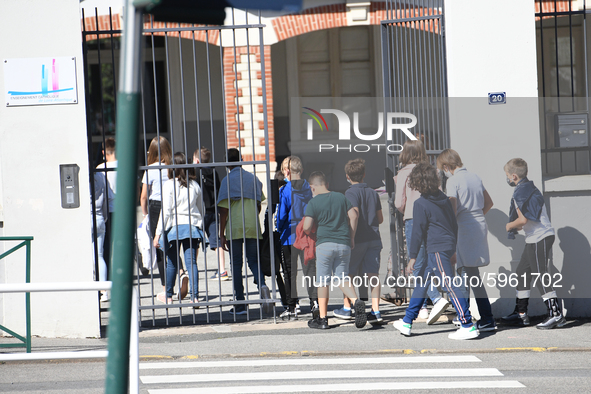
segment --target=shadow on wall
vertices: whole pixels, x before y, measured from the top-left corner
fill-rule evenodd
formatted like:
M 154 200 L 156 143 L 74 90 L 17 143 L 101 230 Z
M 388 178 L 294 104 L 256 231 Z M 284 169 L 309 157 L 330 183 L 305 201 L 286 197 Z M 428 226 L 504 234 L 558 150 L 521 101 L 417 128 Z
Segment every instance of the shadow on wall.
M 556 288 L 558 296 L 564 298 L 566 306 L 571 308 L 576 312 L 577 316 L 586 316 L 591 315 L 591 310 L 590 306 L 591 298 L 591 286 L 589 285 L 591 280 L 591 246 L 589 241 L 586 236 L 579 231 L 572 227 L 567 226 L 557 230 L 557 239 L 554 247 L 559 246 L 563 253 L 562 272 L 562 288 Z
M 486 215 L 486 219 L 489 232 L 496 237 L 499 242 L 511 251 L 511 261 L 496 268 L 491 266 L 491 273 L 493 269 L 497 269 L 497 279 L 502 278 L 510 278 L 512 273 L 514 273 L 519 262 L 525 245 L 525 236 L 521 234 L 516 234 L 514 239 L 508 239 L 508 234 L 506 230 L 506 225 L 509 221 L 508 215 L 499 209 L 493 208 Z M 516 295 L 516 289 L 505 282 L 503 286 L 498 279 L 496 285 L 498 292 L 498 299 L 491 304 L 494 316 L 499 317 L 510 313 L 514 306 Z M 533 287 L 531 297 L 534 302 L 530 304 L 530 309 L 533 309 L 534 315 L 543 313 L 544 308 L 542 302 L 535 300 L 540 298 L 538 291 Z M 489 296 L 494 297 L 493 292 L 489 292 Z
M 567 226 L 557 230 L 555 243 L 552 248 L 559 247 L 563 253 L 563 260 L 559 271 L 556 266 L 557 262 L 551 261 L 550 268 L 551 280 L 559 297 L 564 299 L 566 307 L 572 311 L 577 317 L 591 316 L 591 270 L 591 245 L 589 240 L 583 233 L 572 227 Z M 489 232 L 497 238 L 499 242 L 511 250 L 511 263 L 501 265 L 498 269 L 498 275 L 504 274 L 508 276 L 514 272 L 519 261 L 525 245 L 525 236 L 517 233 L 515 240 L 508 239 L 505 227 L 508 222 L 508 215 L 497 209 L 491 209 L 486 216 Z M 497 287 L 500 299 L 493 303 L 493 314 L 498 315 L 499 310 L 505 312 L 512 308 L 515 297 L 515 289 L 509 285 L 501 287 L 497 281 Z M 544 310 L 540 295 L 536 288 L 532 284 L 532 292 L 530 302 L 530 311 L 532 315 L 542 314 Z
M 498 241 L 506 247 L 511 250 L 511 263 L 502 265 L 498 268 L 497 277 L 502 274 L 509 276 L 512 272 L 514 272 L 521 257 L 525 244 L 525 237 L 520 234 L 516 234 L 515 239 L 508 239 L 508 234 L 506 230 L 506 224 L 508 223 L 509 219 L 508 215 L 498 209 L 491 209 L 486 216 L 487 223 L 489 232 L 496 237 Z M 497 282 L 496 286 L 499 292 L 499 297 L 503 299 L 509 299 L 514 300 L 515 296 L 515 289 L 509 286 L 500 286 Z

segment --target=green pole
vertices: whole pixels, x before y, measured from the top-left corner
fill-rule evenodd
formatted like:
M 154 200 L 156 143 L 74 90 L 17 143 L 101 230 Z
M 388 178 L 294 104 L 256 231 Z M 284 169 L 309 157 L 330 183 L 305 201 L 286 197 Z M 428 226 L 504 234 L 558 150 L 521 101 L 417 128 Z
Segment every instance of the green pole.
M 111 293 L 111 310 L 108 329 L 108 355 L 107 360 L 105 394 L 127 394 L 129 381 L 129 356 L 134 250 L 134 234 L 136 229 L 137 183 L 137 144 L 139 132 L 140 106 L 141 102 L 140 91 L 140 82 L 141 48 L 143 18 L 142 11 L 134 8 L 132 0 L 128 0 L 124 12 L 124 32 L 122 38 L 122 50 L 119 91 L 117 97 L 117 111 L 116 134 L 117 143 L 116 156 L 118 160 L 117 179 L 117 197 L 115 202 L 113 244 L 111 271 L 112 288 Z
M 31 323 L 30 300 L 30 294 L 28 291 L 26 294 L 26 352 L 31 354 Z M 26 239 L 26 283 L 30 283 L 31 259 L 31 241 Z

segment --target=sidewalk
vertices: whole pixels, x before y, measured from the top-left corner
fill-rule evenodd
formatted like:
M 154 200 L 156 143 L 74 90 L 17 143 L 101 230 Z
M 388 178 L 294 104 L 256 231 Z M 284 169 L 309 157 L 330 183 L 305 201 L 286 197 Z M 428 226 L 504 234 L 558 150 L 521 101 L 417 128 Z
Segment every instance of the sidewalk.
M 447 335 L 456 328 L 449 322 L 454 314 L 448 313 L 431 327 L 420 321 L 414 323 L 412 337 L 403 337 L 390 324 L 373 327 L 369 324 L 358 331 L 352 322 L 330 318 L 331 330 L 312 330 L 307 327 L 308 314 L 303 315 L 300 320 L 284 322 L 279 319 L 276 324 L 271 319 L 225 324 L 206 324 L 195 326 L 147 329 L 140 331 L 140 355 L 142 360 L 222 358 L 244 357 L 370 355 L 431 353 L 473 353 L 512 352 L 591 351 L 591 320 L 572 320 L 563 328 L 546 331 L 538 330 L 534 327 L 516 328 L 499 326 L 499 330 L 493 333 L 483 333 L 479 339 L 467 341 L 448 340 Z M 106 349 L 107 339 L 55 339 L 34 337 L 32 341 L 33 352 L 96 350 Z M 384 308 L 384 317 L 389 322 L 401 318 L 406 308 L 393 306 Z M 1 349 L 0 352 L 20 352 L 24 349 Z M 0 343 L 15 342 L 13 338 L 0 338 Z

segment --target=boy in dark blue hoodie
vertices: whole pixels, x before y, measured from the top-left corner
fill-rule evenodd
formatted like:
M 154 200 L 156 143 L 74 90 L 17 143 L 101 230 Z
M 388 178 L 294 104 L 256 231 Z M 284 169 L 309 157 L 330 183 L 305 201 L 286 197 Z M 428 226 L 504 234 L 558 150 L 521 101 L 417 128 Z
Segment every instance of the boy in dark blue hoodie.
M 444 290 L 448 292 L 452 303 L 458 314 L 461 326 L 456 332 L 449 334 L 448 338 L 459 340 L 472 339 L 478 337 L 479 333 L 472 321 L 464 286 L 457 286 L 453 283 L 454 273 L 451 262 L 451 257 L 455 254 L 457 239 L 457 224 L 455 214 L 449 199 L 439 188 L 439 179 L 435 168 L 426 162 L 416 165 L 409 177 L 409 186 L 421 193 L 421 197 L 415 201 L 413 211 L 413 228 L 409 253 L 410 260 L 406 270 L 409 275 L 413 272 L 414 265 L 422 242 L 426 242 L 428 257 L 428 264 L 418 273 L 414 290 L 404 318 L 394 322 L 394 327 L 404 335 L 410 336 L 413 322 L 417 317 L 426 296 L 428 286 L 435 282 L 439 282 Z M 432 272 L 435 276 L 435 281 L 426 280 Z
M 307 181 L 301 179 L 303 168 L 301 160 L 296 156 L 289 156 L 281 163 L 281 170 L 285 177 L 286 184 L 280 189 L 277 219 L 277 227 L 281 238 L 283 258 L 282 265 L 287 296 L 287 306 L 285 311 L 279 316 L 283 319 L 297 318 L 296 308 L 297 300 L 297 261 L 299 257 L 304 276 L 313 278 L 316 272 L 315 260 L 304 263 L 303 251 L 292 247 L 296 237 L 296 230 L 297 226 L 304 216 L 305 209 L 312 196 L 311 190 Z M 317 290 L 312 281 L 304 281 L 308 284 L 307 289 L 312 311 L 318 310 L 318 301 Z

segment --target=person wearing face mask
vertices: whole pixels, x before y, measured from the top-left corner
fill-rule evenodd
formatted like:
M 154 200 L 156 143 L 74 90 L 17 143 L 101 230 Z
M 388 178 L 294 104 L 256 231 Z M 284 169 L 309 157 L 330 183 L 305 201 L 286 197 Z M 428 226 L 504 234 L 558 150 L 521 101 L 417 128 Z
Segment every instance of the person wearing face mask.
M 509 223 L 505 226 L 508 232 L 524 231 L 526 244 L 520 261 L 515 272 L 518 279 L 516 305 L 513 313 L 501 319 L 502 323 L 523 326 L 528 326 L 530 322 L 527 311 L 530 294 L 532 276 L 537 276 L 535 283 L 547 307 L 548 315 L 544 321 L 535 327 L 539 329 L 550 329 L 566 325 L 566 310 L 558 298 L 552 284 L 552 277 L 549 271 L 549 260 L 551 248 L 555 239 L 555 233 L 547 214 L 543 195 L 527 177 L 528 169 L 527 164 L 523 159 L 513 158 L 504 167 L 508 185 L 515 188 L 511 202 Z
M 456 270 L 459 276 L 465 279 L 465 283 L 468 296 L 470 291 L 470 285 L 479 284 L 471 287 L 474 294 L 481 319 L 477 323 L 478 332 L 494 331 L 497 327 L 492 313 L 491 306 L 487 293 L 479 274 L 479 267 L 487 266 L 490 262 L 489 251 L 487 237 L 488 230 L 485 215 L 493 207 L 493 201 L 483 185 L 482 181 L 478 175 L 470 172 L 464 167 L 459 154 L 454 149 L 446 149 L 437 157 L 437 168 L 442 170 L 447 178 L 446 190 L 457 219 L 458 227 L 458 235 L 456 253 Z

